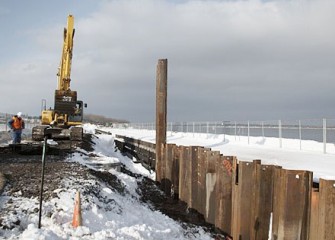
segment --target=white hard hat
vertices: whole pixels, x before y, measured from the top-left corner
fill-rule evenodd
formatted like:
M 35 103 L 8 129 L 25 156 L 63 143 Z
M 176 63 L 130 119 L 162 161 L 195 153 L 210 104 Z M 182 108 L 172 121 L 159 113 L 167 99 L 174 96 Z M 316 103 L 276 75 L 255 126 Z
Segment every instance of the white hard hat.
M 22 115 L 22 112 L 18 112 L 17 115 L 19 117 L 23 116 Z

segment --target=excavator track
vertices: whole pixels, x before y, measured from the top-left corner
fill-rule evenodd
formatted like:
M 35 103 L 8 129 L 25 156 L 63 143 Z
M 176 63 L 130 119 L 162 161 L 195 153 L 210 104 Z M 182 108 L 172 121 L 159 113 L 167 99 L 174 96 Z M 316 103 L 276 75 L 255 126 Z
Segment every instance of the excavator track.
M 51 127 L 47 125 L 39 125 L 41 126 L 37 126 L 33 127 L 32 132 L 32 140 L 37 141 L 41 141 L 43 140 L 45 135 L 47 135 L 48 139 L 59 140 L 83 141 L 83 128 L 81 127 L 72 127 L 68 129 L 53 127 Z

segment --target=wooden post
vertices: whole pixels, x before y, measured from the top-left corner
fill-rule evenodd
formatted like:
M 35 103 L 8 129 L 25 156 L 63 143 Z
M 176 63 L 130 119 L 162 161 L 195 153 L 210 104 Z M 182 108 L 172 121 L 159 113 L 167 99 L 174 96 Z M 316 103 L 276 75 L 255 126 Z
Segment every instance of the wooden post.
M 161 181 L 162 177 L 162 145 L 166 145 L 166 135 L 167 113 L 167 59 L 159 59 L 157 64 L 156 81 L 156 168 L 155 166 L 156 174 L 156 181 Z

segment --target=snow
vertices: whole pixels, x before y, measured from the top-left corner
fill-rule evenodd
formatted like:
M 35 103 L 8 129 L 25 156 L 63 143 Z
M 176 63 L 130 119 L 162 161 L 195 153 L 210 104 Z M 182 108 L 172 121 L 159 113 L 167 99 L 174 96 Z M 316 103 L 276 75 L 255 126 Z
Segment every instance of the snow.
M 68 239 L 162 239 L 211 239 L 210 235 L 201 228 L 196 227 L 196 230 L 190 231 L 160 212 L 152 210 L 148 205 L 140 202 L 137 190 L 137 182 L 135 178 L 117 171 L 115 166 L 122 163 L 132 172 L 154 179 L 156 173 L 150 172 L 139 164 L 135 163 L 115 150 L 114 139 L 116 134 L 132 137 L 150 142 L 155 142 L 155 132 L 151 130 L 121 129 L 110 128 L 98 128 L 113 134 L 100 134 L 94 136 L 95 150 L 89 153 L 81 149 L 66 160 L 80 163 L 90 168 L 103 171 L 105 166 L 109 166 L 108 171 L 116 177 L 126 189 L 126 194 L 119 193 L 102 182 L 92 179 L 82 179 L 75 176 L 65 176 L 62 185 L 59 189 L 55 190 L 57 197 L 43 203 L 42 222 L 42 228 L 38 230 L 38 198 L 27 199 L 22 197 L 19 191 L 10 197 L 3 194 L 0 198 L 0 208 L 15 208 L 15 214 L 10 210 L 3 220 L 13 222 L 20 219 L 20 227 L 9 230 L 0 229 L 0 239 L 45 239 L 49 240 Z M 314 171 L 314 181 L 319 181 L 319 178 L 335 179 L 335 148 L 333 144 L 327 144 L 327 153 L 323 154 L 323 144 L 313 141 L 301 141 L 304 150 L 300 150 L 300 141 L 295 139 L 282 139 L 282 148 L 277 138 L 249 137 L 208 134 L 167 132 L 167 142 L 187 146 L 203 146 L 219 151 L 224 155 L 233 155 L 242 161 L 251 161 L 255 159 L 261 159 L 263 164 L 279 165 L 287 169 L 297 169 Z M 72 217 L 74 206 L 74 198 L 77 190 L 81 191 L 83 226 L 75 229 L 71 226 Z M 86 124 L 84 128 L 86 132 L 94 133 L 97 125 Z M 88 194 L 93 187 L 98 194 Z
M 280 148 L 280 140 L 277 138 L 265 137 L 252 137 L 242 136 L 235 136 L 219 134 L 191 133 L 171 132 L 167 132 L 167 143 L 174 143 L 183 146 L 203 146 L 217 151 L 226 156 L 236 156 L 239 161 L 252 161 L 259 158 L 263 164 L 265 164 L 281 166 L 286 169 L 299 170 L 307 170 L 313 172 L 313 177 L 315 182 L 319 182 L 319 178 L 328 179 L 335 179 L 335 145 L 328 142 L 326 146 L 327 152 L 323 154 L 323 143 L 308 140 L 288 139 L 282 138 Z M 110 131 L 114 134 L 123 135 L 150 142 L 155 142 L 155 131 L 151 130 L 141 130 L 129 128 L 130 129 L 113 129 Z M 300 151 L 300 144 L 301 142 L 301 150 Z
M 53 192 L 58 196 L 48 201 L 43 201 L 42 222 L 42 228 L 38 229 L 38 198 L 24 199 L 19 192 L 13 196 L 8 196 L 4 194 L 0 196 L 0 209 L 12 209 L 12 211 L 7 211 L 6 216 L 2 216 L 3 222 L 13 222 L 20 220 L 19 227 L 9 230 L 0 229 L 0 239 L 30 239 L 49 240 L 68 239 L 72 240 L 87 239 L 101 240 L 106 239 L 118 239 L 122 240 L 141 239 L 213 239 L 200 226 L 190 230 L 158 211 L 152 210 L 150 206 L 139 201 L 139 196 L 137 192 L 137 182 L 135 178 L 110 168 L 109 172 L 117 177 L 126 189 L 126 194 L 121 194 L 115 190 L 108 187 L 105 183 L 92 179 L 83 179 L 76 176 L 65 176 L 61 187 Z M 87 153 L 81 149 L 66 160 L 76 162 L 97 170 L 100 166 L 121 163 L 125 164 L 130 171 L 154 179 L 156 175 L 115 151 L 113 135 L 99 134 L 94 138 L 95 148 L 94 152 Z M 74 198 L 77 191 L 81 192 L 81 202 L 83 226 L 74 229 L 71 225 L 74 207 Z M 96 126 L 90 125 L 85 125 L 85 132 L 94 132 Z M 95 194 L 89 193 L 94 188 Z

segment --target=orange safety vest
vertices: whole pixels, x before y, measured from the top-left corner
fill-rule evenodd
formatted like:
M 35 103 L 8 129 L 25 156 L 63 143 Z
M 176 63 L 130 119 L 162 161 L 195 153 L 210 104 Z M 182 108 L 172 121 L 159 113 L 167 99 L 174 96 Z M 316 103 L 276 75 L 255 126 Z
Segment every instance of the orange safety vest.
M 22 129 L 22 119 L 18 117 L 13 117 L 13 121 L 12 125 L 13 129 Z

